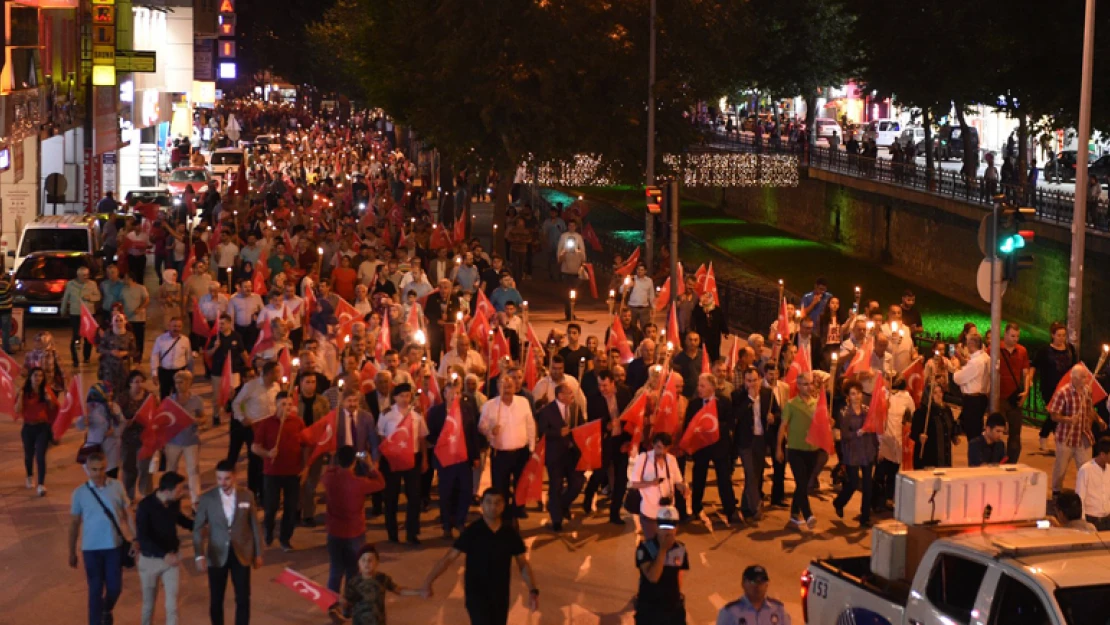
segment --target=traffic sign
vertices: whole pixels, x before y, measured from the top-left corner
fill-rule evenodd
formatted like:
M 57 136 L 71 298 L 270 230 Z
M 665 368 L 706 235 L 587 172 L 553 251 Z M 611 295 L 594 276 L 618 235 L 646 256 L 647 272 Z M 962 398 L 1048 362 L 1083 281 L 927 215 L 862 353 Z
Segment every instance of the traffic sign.
M 983 300 L 987 303 L 991 303 L 991 264 L 989 259 L 983 259 L 977 271 L 977 276 L 976 280 L 978 293 Z M 999 260 L 995 260 L 996 268 L 1000 275 L 1004 269 L 1003 262 Z M 1000 293 L 1004 295 L 1008 282 L 1002 280 Z

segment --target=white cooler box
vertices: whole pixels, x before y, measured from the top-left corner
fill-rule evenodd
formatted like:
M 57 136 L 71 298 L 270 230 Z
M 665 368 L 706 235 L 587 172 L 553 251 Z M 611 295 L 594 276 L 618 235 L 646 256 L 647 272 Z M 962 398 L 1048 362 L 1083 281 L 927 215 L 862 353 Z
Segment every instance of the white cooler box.
M 1007 522 L 1039 519 L 1045 517 L 1048 492 L 1048 477 L 1044 472 L 1022 464 L 985 467 L 955 468 L 903 472 L 898 475 L 895 498 L 895 519 L 908 525 L 935 523 L 941 525 L 982 524 L 986 505 L 991 507 L 989 522 Z
M 887 580 L 900 580 L 906 578 L 906 559 L 908 539 L 908 529 L 906 525 L 896 520 L 887 520 L 874 524 L 871 535 L 871 572 L 876 575 Z

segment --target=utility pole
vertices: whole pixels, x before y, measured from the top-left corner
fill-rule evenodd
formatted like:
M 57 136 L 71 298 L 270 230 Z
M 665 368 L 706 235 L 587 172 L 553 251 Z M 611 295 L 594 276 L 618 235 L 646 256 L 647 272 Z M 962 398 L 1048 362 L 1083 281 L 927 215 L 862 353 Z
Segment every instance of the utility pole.
M 655 182 L 655 102 L 654 91 L 656 79 L 656 34 L 657 0 L 650 0 L 649 70 L 647 106 L 647 136 L 646 181 L 645 186 L 653 186 Z M 649 212 L 645 214 L 645 232 L 644 237 L 645 251 L 645 264 L 650 275 L 653 269 L 654 221 L 654 215 Z
M 1078 353 L 1080 349 L 1083 289 L 1082 276 L 1085 251 L 1089 146 L 1091 118 L 1091 108 L 1093 73 L 1093 53 L 1096 0 L 1086 0 L 1079 127 L 1073 216 L 1072 221 L 1072 246 L 1070 263 L 1067 322 L 1069 339 Z
M 1000 202 L 995 200 L 992 210 L 993 232 L 993 241 L 989 242 L 992 252 L 989 256 L 991 264 L 990 303 L 991 325 L 991 337 L 990 351 L 991 373 L 989 401 L 990 411 L 995 412 L 999 411 L 999 395 L 1000 373 L 999 367 L 1001 334 L 1002 298 L 1002 276 L 1001 263 L 998 257 L 999 240 L 998 242 Z

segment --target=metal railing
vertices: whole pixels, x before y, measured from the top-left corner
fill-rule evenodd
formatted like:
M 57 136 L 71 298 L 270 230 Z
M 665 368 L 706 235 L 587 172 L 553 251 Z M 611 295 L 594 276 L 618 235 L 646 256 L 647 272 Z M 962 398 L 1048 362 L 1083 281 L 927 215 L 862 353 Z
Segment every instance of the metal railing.
M 1074 193 L 1032 185 L 1003 184 L 980 176 L 966 176 L 958 171 L 935 168 L 930 172 L 920 163 L 896 162 L 888 158 L 871 158 L 849 153 L 844 149 L 825 146 L 812 146 L 784 140 L 774 141 L 764 137 L 760 143 L 753 135 L 713 133 L 704 135 L 705 140 L 698 149 L 795 154 L 799 156 L 803 165 L 822 170 L 863 179 L 869 179 L 985 207 L 992 206 L 994 194 L 1003 193 L 1013 202 L 1036 209 L 1036 218 L 1042 221 L 1063 224 L 1071 224 L 1074 202 Z M 1092 198 L 1088 205 L 1087 228 L 1103 232 L 1110 232 L 1110 203 L 1101 198 L 1096 201 Z

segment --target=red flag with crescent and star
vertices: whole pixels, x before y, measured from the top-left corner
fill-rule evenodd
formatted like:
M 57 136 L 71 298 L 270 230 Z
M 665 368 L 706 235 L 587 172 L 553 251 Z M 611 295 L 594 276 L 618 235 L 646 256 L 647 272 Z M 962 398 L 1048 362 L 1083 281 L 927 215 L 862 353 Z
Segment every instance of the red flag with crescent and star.
M 339 594 L 287 567 L 273 581 L 294 591 L 302 598 L 311 602 L 325 612 L 333 605 L 339 601 Z
M 615 273 L 623 277 L 628 277 L 634 272 L 640 261 L 641 248 L 637 247 L 624 263 L 615 268 Z
M 601 441 L 601 420 L 594 420 L 572 429 L 571 434 L 577 447 L 581 453 L 576 467 L 576 471 L 595 470 L 602 466 Z
M 457 218 L 453 228 L 452 237 L 457 243 L 465 240 L 466 236 L 467 223 L 469 216 L 469 208 L 458 219 Z
M 581 234 L 584 240 L 591 249 L 596 252 L 603 252 L 603 247 L 595 231 L 589 223 L 588 223 L 583 226 Z
M 806 438 L 807 443 L 818 447 L 824 450 L 831 456 L 835 454 L 835 447 L 832 429 L 832 422 L 830 417 L 825 393 L 821 391 L 818 401 Z
M 90 344 L 95 344 L 97 340 L 98 325 L 95 318 L 83 301 L 81 304 L 79 333 L 81 337 L 85 338 Z
M 429 244 L 429 249 L 433 250 L 437 250 L 445 248 L 450 249 L 453 245 L 450 234 L 448 233 L 446 228 L 439 228 L 437 224 L 433 224 L 433 228 Z
M 781 300 L 779 313 L 776 324 L 776 333 L 781 340 L 788 340 L 790 335 L 789 326 L 789 320 L 787 310 L 787 305 L 785 297 Z M 772 337 L 768 337 L 769 342 Z
M 252 280 L 252 292 L 260 296 L 265 296 L 267 292 L 266 279 L 265 273 L 262 267 L 256 267 L 253 273 Z
M 468 456 L 462 421 L 460 401 L 457 395 L 448 407 L 445 421 L 434 448 L 435 455 L 443 467 L 450 466 L 468 461 Z
M 408 317 L 406 322 L 414 331 L 423 329 L 424 325 L 423 320 L 423 316 L 421 312 L 422 308 L 419 303 L 414 303 L 410 308 Z
M 14 421 L 18 416 L 14 410 L 17 398 L 17 392 L 14 380 L 0 369 L 0 414 L 8 414 Z
M 672 301 L 671 310 L 668 319 L 666 336 L 666 340 L 671 343 L 675 349 L 681 349 L 681 340 L 678 326 L 676 305 Z
M 367 361 L 362 367 L 359 372 L 360 390 L 364 396 L 375 391 L 375 378 L 378 372 L 377 367 L 371 362 Z
M 501 327 L 500 327 L 493 333 L 489 348 L 489 374 L 491 378 L 500 374 L 500 361 L 504 358 L 510 358 L 510 346 L 508 341 L 503 332 Z
M 644 392 L 626 407 L 619 420 L 623 422 L 623 428 L 625 432 L 631 435 L 632 439 L 630 448 L 637 451 L 642 440 L 645 418 L 648 404 L 649 392 Z
M 885 376 L 877 375 L 875 379 L 870 403 L 869 403 L 864 423 L 860 429 L 860 433 L 867 433 L 884 434 L 889 408 L 889 403 L 886 391 Z
M 720 438 L 719 421 L 716 397 L 708 401 L 691 419 L 679 444 L 680 448 L 690 455 L 717 442 Z
M 488 318 L 496 313 L 496 310 L 482 289 L 478 289 L 477 292 L 476 304 L 474 310 L 475 316 L 483 316 Z
M 706 346 L 702 343 L 702 353 L 701 374 L 712 374 L 712 365 L 708 355 Z
M 1108 396 L 1107 392 L 1097 380 L 1094 380 L 1091 389 L 1091 398 L 1092 403 L 1097 404 L 1105 400 Z M 1055 389 L 1054 394 L 1066 386 L 1071 384 L 1071 370 L 1069 369 L 1060 380 Z M 1079 363 L 1087 372 L 1089 378 L 1094 379 L 1089 369 L 1084 363 Z
M 467 333 L 474 345 L 478 346 L 481 352 L 485 352 L 488 348 L 489 336 L 491 330 L 487 316 L 481 315 L 475 315 L 471 321 Z
M 194 420 L 187 410 L 172 398 L 167 397 L 152 411 L 148 421 L 143 424 L 144 428 L 142 434 L 142 446 L 139 452 L 139 458 L 147 458 L 152 457 L 155 451 L 163 447 L 179 433 L 194 424 Z
M 11 356 L 4 351 L 0 349 L 0 369 L 9 375 L 14 380 L 19 378 L 22 373 L 22 368 L 18 362 Z
M 790 398 L 797 396 L 798 392 L 797 379 L 803 373 L 807 373 L 812 371 L 809 360 L 806 356 L 806 350 L 797 349 L 793 360 L 784 376 L 784 380 L 789 384 L 790 390 Z
M 615 349 L 619 350 L 621 361 L 626 364 L 635 358 L 630 347 L 629 347 L 627 338 L 619 317 L 614 315 L 606 347 L 610 349 Z
M 695 273 L 695 294 L 699 299 L 705 291 L 705 287 L 708 274 L 707 266 L 703 263 L 698 268 Z
M 525 359 L 523 365 L 524 383 L 525 387 L 529 392 L 533 389 L 538 379 L 538 373 L 533 344 L 529 342 L 525 352 Z
M 658 404 L 652 418 L 652 427 L 654 432 L 664 432 L 674 435 L 677 431 L 679 423 L 678 406 L 678 394 L 677 379 L 672 373 L 668 373 Z
M 335 308 L 335 315 L 339 325 L 352 323 L 361 319 L 362 317 L 354 307 L 342 297 L 337 297 L 338 302 Z
M 870 370 L 873 351 L 872 347 L 873 343 L 871 338 L 867 338 L 864 342 L 863 346 L 858 346 L 854 355 L 846 369 L 844 375 L 847 376 L 856 373 Z
M 544 342 L 540 340 L 534 328 L 530 322 L 527 329 L 527 342 L 532 345 L 539 349 L 544 345 Z
M 390 472 L 402 472 L 412 469 L 415 465 L 415 451 L 413 447 L 412 416 L 410 411 L 401 421 L 392 434 L 382 440 L 379 447 L 382 457 L 388 461 Z
M 323 454 L 335 452 L 337 443 L 337 410 L 332 410 L 322 418 L 316 421 L 312 425 L 301 432 L 301 441 L 311 447 L 310 457 L 305 466 L 311 466 L 317 458 Z
M 712 261 L 710 263 L 706 273 L 702 290 L 702 293 L 708 292 L 712 294 L 715 306 L 720 306 L 718 291 Z
M 918 357 L 914 362 L 903 370 L 899 375 L 902 379 L 906 381 L 906 389 L 910 394 L 914 401 L 915 406 L 920 406 L 925 386 L 924 361 L 923 357 Z
M 654 306 L 657 311 L 662 312 L 666 310 L 671 301 L 671 278 L 668 277 L 654 299 Z
M 208 323 L 203 314 L 199 306 L 199 299 L 194 301 L 191 332 L 200 336 L 211 337 L 212 333 L 212 328 Z
M 533 502 L 542 501 L 543 475 L 545 460 L 545 438 L 541 437 L 536 443 L 534 449 L 524 467 L 514 489 L 514 498 L 516 506 L 523 506 Z
M 595 299 L 599 299 L 599 296 L 594 268 L 592 263 L 583 263 L 582 267 L 586 270 L 589 287 L 590 289 L 591 297 Z
M 59 398 L 60 406 L 52 427 L 53 436 L 55 440 L 60 440 L 65 431 L 70 427 L 75 420 L 86 412 L 82 390 L 83 386 L 80 373 L 72 377 L 65 393 Z

